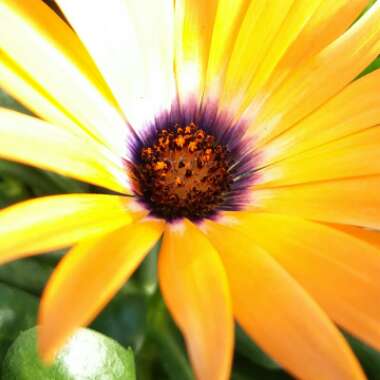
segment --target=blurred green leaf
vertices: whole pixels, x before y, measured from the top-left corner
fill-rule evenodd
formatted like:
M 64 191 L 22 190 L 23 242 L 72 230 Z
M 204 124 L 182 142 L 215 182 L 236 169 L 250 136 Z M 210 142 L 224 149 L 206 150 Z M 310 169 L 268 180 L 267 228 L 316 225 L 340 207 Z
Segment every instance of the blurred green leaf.
M 55 194 L 60 192 L 60 190 L 52 181 L 47 178 L 43 172 L 37 169 L 17 163 L 1 160 L 0 163 L 0 176 L 6 176 L 12 178 L 19 183 L 19 186 L 22 186 L 24 190 L 28 195 L 29 197 L 34 196 L 42 195 Z
M 52 365 L 48 367 L 41 362 L 37 353 L 36 342 L 37 328 L 33 328 L 20 334 L 18 338 L 14 341 L 5 358 L 2 371 L 2 380 L 29 380 L 34 379 L 45 380 L 93 380 L 97 379 L 118 380 L 135 380 L 135 370 L 133 353 L 131 349 L 126 349 L 110 338 L 88 329 L 80 329 L 75 334 L 63 348 Z
M 0 283 L 0 365 L 6 352 L 12 342 L 20 332 L 35 325 L 38 306 L 38 298 L 21 290 L 15 289 L 7 285 Z
M 0 337 L 11 339 L 15 338 L 20 331 L 29 328 L 35 324 L 35 319 L 38 308 L 38 298 L 24 291 L 16 289 L 4 284 L 0 283 Z
M 233 367 L 232 380 L 289 380 L 294 379 L 284 371 L 277 369 L 268 369 L 261 366 L 255 364 L 243 357 L 238 354 L 235 359 Z
M 45 171 L 10 161 L 0 160 L 0 177 L 9 177 L 16 181 L 28 197 L 66 193 L 77 193 L 89 191 L 89 185 L 59 175 L 54 173 Z
M 251 361 L 260 366 L 270 369 L 280 369 L 279 365 L 261 350 L 256 344 L 243 330 L 238 324 L 235 331 L 236 333 L 236 350 L 247 359 Z
M 29 195 L 22 183 L 9 176 L 3 175 L 0 172 L 0 208 L 6 207 L 10 205 L 15 202 L 20 201 L 27 199 Z
M 52 172 L 45 171 L 43 173 L 46 178 L 57 188 L 59 193 L 74 193 L 89 192 L 90 185 L 75 180 L 67 177 L 62 176 Z
M 345 332 L 345 336 L 355 354 L 359 360 L 368 377 L 368 380 L 380 380 L 380 352 L 370 347 L 364 343 L 352 336 Z
M 141 295 L 135 294 L 127 294 L 123 291 L 118 294 L 102 312 L 93 323 L 90 327 L 114 339 L 125 346 L 132 346 L 133 350 L 138 350 L 140 348 L 144 338 L 147 327 L 146 323 L 147 305 L 146 298 Z
M 188 360 L 183 340 L 181 335 L 174 323 L 159 293 L 157 293 L 152 299 L 152 301 L 148 317 L 148 323 L 149 327 L 148 336 L 148 346 L 151 341 L 155 346 L 158 359 L 165 370 L 170 380 L 194 380 L 193 373 Z
M 142 290 L 148 297 L 154 294 L 157 289 L 157 259 L 158 255 L 161 245 L 161 241 L 159 241 L 153 248 L 149 254 L 144 260 L 140 266 L 137 273 L 137 279 L 141 284 Z
M 67 248 L 61 249 L 42 254 L 43 255 L 34 256 L 33 259 L 43 264 L 51 267 L 55 267 L 57 264 L 62 258 L 66 253 L 68 251 L 69 247 Z
M 44 287 L 47 280 L 53 271 L 52 267 L 33 258 L 27 258 L 19 260 L 0 266 L 0 282 L 6 283 L 6 284 L 20 289 L 36 295 L 40 295 Z
M 0 88 L 0 106 L 24 113 L 29 114 L 31 114 L 29 110 L 28 110 L 13 98 Z
M 357 79 L 370 73 L 378 69 L 380 69 L 380 56 L 378 56 L 361 74 L 357 77 Z

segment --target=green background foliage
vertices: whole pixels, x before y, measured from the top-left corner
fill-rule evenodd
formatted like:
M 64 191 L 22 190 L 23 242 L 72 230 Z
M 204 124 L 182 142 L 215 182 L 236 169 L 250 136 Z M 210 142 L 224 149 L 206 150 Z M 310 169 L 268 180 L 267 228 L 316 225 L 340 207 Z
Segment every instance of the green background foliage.
M 98 374 L 84 373 L 75 375 L 68 373 L 59 357 L 52 367 L 46 369 L 37 357 L 35 345 L 35 329 L 29 329 L 36 325 L 39 299 L 47 280 L 64 251 L 53 252 L 0 266 L 0 370 L 1 378 L 5 380 L 94 380 L 101 379 L 114 380 L 118 379 L 133 380 L 135 376 L 134 365 L 139 380 L 190 380 L 194 378 L 185 349 L 184 342 L 167 309 L 162 300 L 157 284 L 156 268 L 158 247 L 155 247 L 134 275 L 92 324 L 88 333 L 94 336 L 94 348 L 104 345 L 107 349 L 103 353 L 108 358 Z M 0 161 L 0 208 L 28 199 L 46 195 L 79 192 L 92 192 L 94 187 L 52 173 L 7 161 Z M 270 358 L 237 325 L 236 330 L 236 344 L 232 380 L 281 380 L 292 379 L 280 367 L 277 363 Z M 347 340 L 360 361 L 370 380 L 380 380 L 380 353 L 351 336 L 345 333 Z M 28 113 L 23 107 L 0 89 L 0 106 Z M 110 362 L 119 358 L 124 364 L 122 376 L 112 373 Z M 360 75 L 365 75 L 374 70 L 380 68 L 380 56 Z M 84 363 L 93 357 L 84 354 L 79 360 Z M 105 335 L 98 335 L 95 331 Z

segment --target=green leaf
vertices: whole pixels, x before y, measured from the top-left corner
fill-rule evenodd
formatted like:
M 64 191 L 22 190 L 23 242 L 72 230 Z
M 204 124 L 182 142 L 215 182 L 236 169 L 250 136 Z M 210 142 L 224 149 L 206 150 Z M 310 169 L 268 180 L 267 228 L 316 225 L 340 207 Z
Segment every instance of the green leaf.
M 21 290 L 15 289 L 7 285 L 0 283 L 0 363 L 1 363 L 6 352 L 12 342 L 20 332 L 35 325 L 38 306 L 38 298 Z
M 50 276 L 53 270 L 54 269 L 50 266 L 33 258 L 28 258 L 19 260 L 0 266 L 0 281 L 9 285 L 26 291 L 36 295 L 40 295 L 44 287 L 47 280 Z
M 245 359 L 245 358 L 238 354 L 236 355 L 233 367 L 232 380 L 290 380 L 293 378 L 286 373 L 286 372 L 279 369 L 268 369 L 257 365 Z
M 35 196 L 58 194 L 66 191 L 64 190 L 63 186 L 59 185 L 51 173 L 49 174 L 43 171 L 26 165 L 4 160 L 0 160 L 0 177 L 5 177 L 12 178 L 13 180 L 18 182 L 19 186 L 22 186 L 22 189 L 28 193 L 28 197 Z
M 152 299 L 148 319 L 149 328 L 147 345 L 153 344 L 154 345 L 157 358 L 167 374 L 169 379 L 174 380 L 194 380 L 193 373 L 188 360 L 183 340 L 181 335 L 174 323 L 159 293 L 157 293 Z
M 60 193 L 76 193 L 89 192 L 89 185 L 85 183 L 80 182 L 70 178 L 59 175 L 53 172 L 46 171 L 42 174 L 58 189 Z
M 30 114 L 30 112 L 13 98 L 0 88 L 0 106 L 6 108 L 12 109 L 23 113 Z
M 355 354 L 359 360 L 368 377 L 369 380 L 378 380 L 380 373 L 380 352 L 370 347 L 364 343 L 350 335 L 345 332 L 345 336 Z
M 161 244 L 160 240 L 153 248 L 149 254 L 144 260 L 140 266 L 137 273 L 137 277 L 140 283 L 143 291 L 148 297 L 153 295 L 157 289 L 157 260 L 158 254 L 160 250 Z
M 234 371 L 232 376 L 232 380 L 291 380 L 292 378 L 283 371 L 272 371 L 263 369 L 263 368 L 258 367 L 254 369 L 244 370 L 238 370 Z
M 51 366 L 47 366 L 42 363 L 37 353 L 36 342 L 37 328 L 33 328 L 19 335 L 19 336 L 12 345 L 7 354 L 3 364 L 2 375 L 2 380 L 26 380 L 37 379 L 42 380 L 46 379 L 63 380 L 94 380 L 98 379 L 117 380 L 135 380 L 135 370 L 133 353 L 131 349 L 126 349 L 110 338 L 88 329 L 80 329 L 76 333 L 62 349 L 54 362 Z
M 70 247 L 66 248 L 53 251 L 51 251 L 47 253 L 33 257 L 33 259 L 45 265 L 52 267 L 52 268 L 56 266 L 57 264 L 63 257 L 67 252 Z
M 38 298 L 23 291 L 16 289 L 4 284 L 0 284 L 0 338 L 14 339 L 20 331 L 27 329 L 34 325 L 35 323 L 38 307 Z
M 6 207 L 10 205 L 15 202 L 20 201 L 27 199 L 29 195 L 26 189 L 22 183 L 9 176 L 3 175 L 0 171 L 0 208 Z
M 139 349 L 143 341 L 147 327 L 146 321 L 147 307 L 146 298 L 138 294 L 125 294 L 125 290 L 118 294 L 102 312 L 93 323 L 90 327 L 116 340 L 124 346 L 131 346 L 135 350 Z
M 236 350 L 243 356 L 247 359 L 255 363 L 260 366 L 270 369 L 276 369 L 280 368 L 278 364 L 261 350 L 256 344 L 243 330 L 238 324 L 235 331 L 236 335 Z
M 366 75 L 378 69 L 380 69 L 380 56 L 378 56 L 364 71 L 356 78 L 358 79 L 361 77 Z

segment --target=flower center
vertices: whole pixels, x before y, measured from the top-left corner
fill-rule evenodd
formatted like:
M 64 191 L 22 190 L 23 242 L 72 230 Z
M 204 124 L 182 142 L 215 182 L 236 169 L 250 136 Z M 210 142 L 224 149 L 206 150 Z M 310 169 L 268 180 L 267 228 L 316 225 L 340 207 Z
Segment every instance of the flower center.
M 132 171 L 135 182 L 135 191 L 149 207 L 153 214 L 169 220 L 182 217 L 188 217 L 192 219 L 198 219 L 212 215 L 218 207 L 222 205 L 231 189 L 234 179 L 234 172 L 230 170 L 233 163 L 233 156 L 226 146 L 218 142 L 214 136 L 192 122 L 184 125 L 177 124 L 170 128 L 164 128 L 158 131 L 152 143 L 141 148 L 138 153 L 138 162 L 133 165 Z

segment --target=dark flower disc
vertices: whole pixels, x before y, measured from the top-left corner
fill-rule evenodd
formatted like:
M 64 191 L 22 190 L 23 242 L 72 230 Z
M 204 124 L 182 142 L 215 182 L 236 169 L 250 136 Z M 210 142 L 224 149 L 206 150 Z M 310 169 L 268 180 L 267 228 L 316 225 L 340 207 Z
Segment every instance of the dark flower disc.
M 249 194 L 249 188 L 254 178 L 255 159 L 249 149 L 250 145 L 248 140 L 243 138 L 245 130 L 243 125 L 233 124 L 228 116 L 219 114 L 213 106 L 205 110 L 197 109 L 193 112 L 173 111 L 158 118 L 143 137 L 136 139 L 132 146 L 134 158 L 132 162 L 127 163 L 133 183 L 134 192 L 153 215 L 170 221 L 184 217 L 194 220 L 215 216 L 220 210 L 236 210 L 242 208 Z

